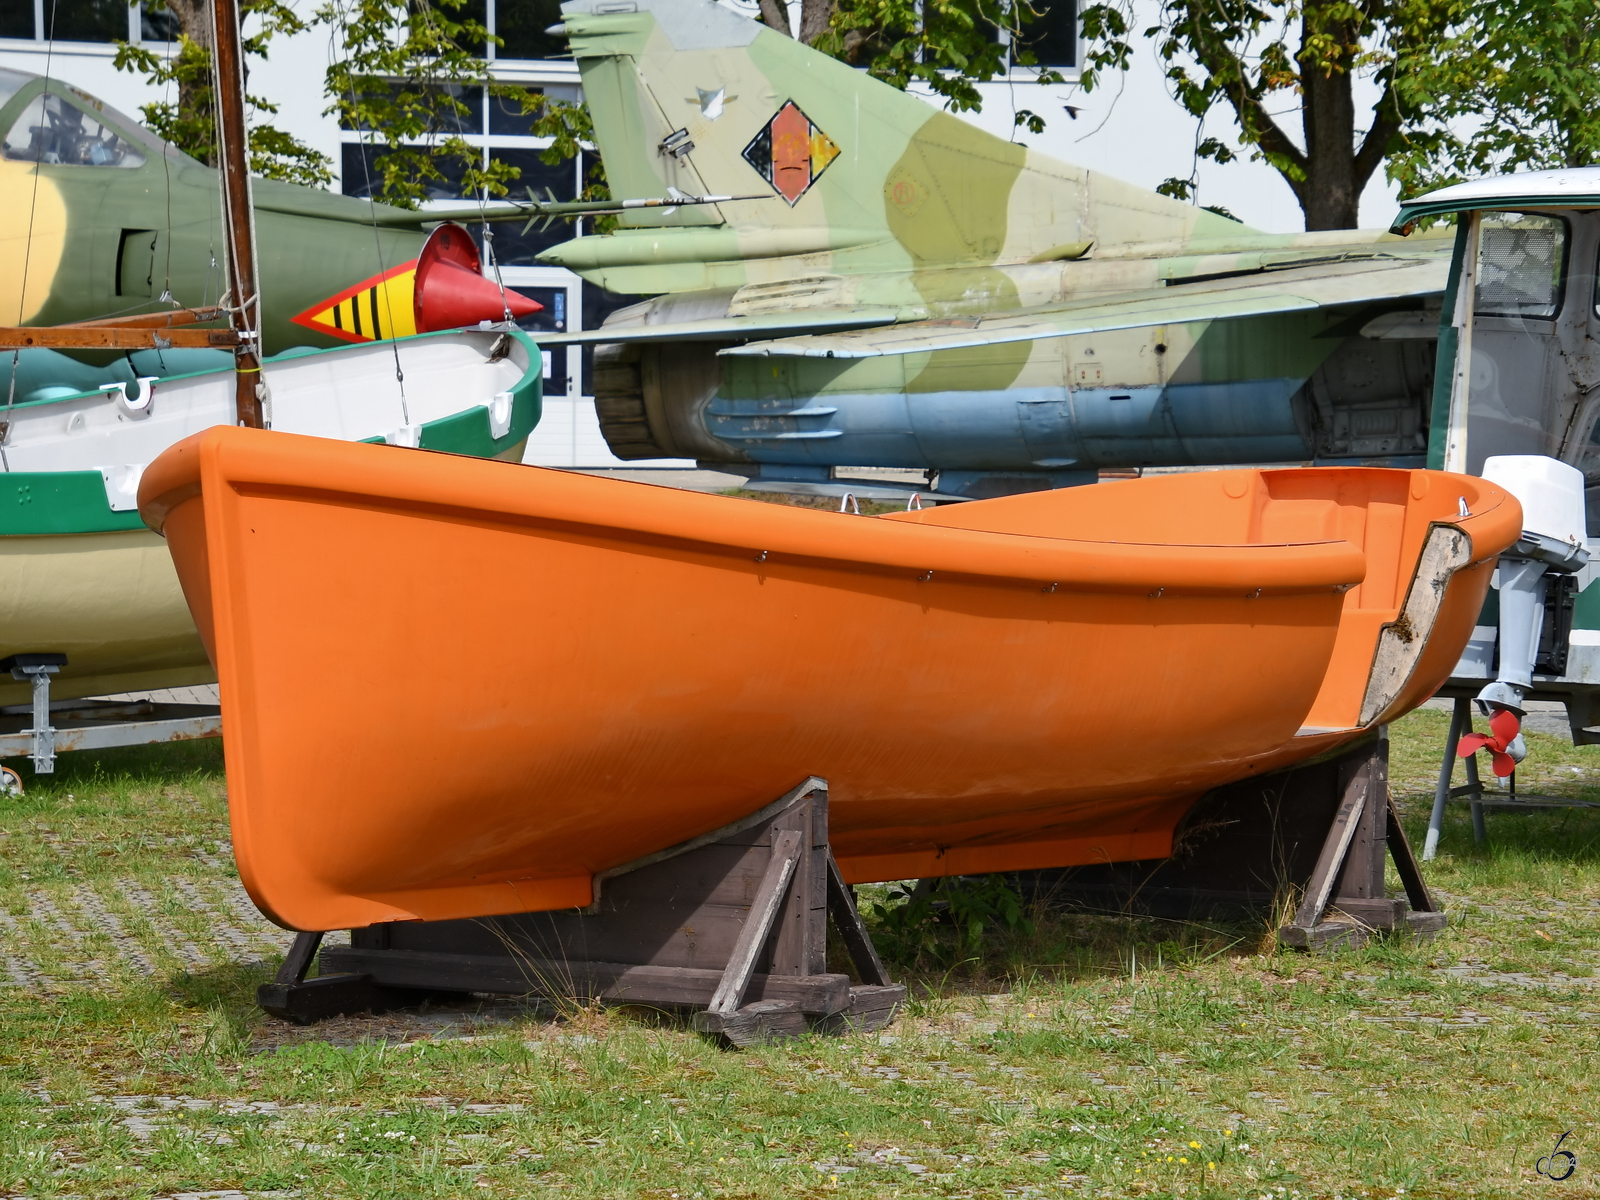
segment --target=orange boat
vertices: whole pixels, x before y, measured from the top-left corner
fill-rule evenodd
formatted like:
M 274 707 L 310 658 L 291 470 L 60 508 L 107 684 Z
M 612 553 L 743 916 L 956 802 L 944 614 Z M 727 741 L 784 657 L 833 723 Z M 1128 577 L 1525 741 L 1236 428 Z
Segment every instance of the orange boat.
M 1518 502 L 1485 480 L 1443 473 L 1352 468 L 1224 471 L 1156 477 L 865 519 L 513 465 L 235 428 L 215 428 L 171 448 L 146 470 L 139 496 L 145 522 L 164 534 L 221 684 L 234 847 L 244 884 L 263 911 L 288 928 L 319 930 L 588 905 L 595 874 L 739 820 L 813 774 L 829 780 L 831 846 L 852 883 L 1166 856 L 1175 823 L 1206 789 L 1317 755 L 1421 703 L 1456 664 L 1486 593 L 1494 557 L 1520 534 Z

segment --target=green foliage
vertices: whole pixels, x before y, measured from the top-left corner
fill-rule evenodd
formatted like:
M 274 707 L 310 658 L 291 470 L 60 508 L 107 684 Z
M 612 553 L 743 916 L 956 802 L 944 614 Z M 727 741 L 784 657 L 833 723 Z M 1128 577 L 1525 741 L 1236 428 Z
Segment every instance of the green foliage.
M 1451 804 L 1441 854 L 1426 871 L 1452 922 L 1433 942 L 1394 937 L 1328 957 L 1278 950 L 1264 929 L 1037 910 L 1031 937 L 986 935 L 982 961 L 898 976 L 916 995 L 884 1032 L 809 1037 L 752 1051 L 728 1052 L 671 1015 L 632 1007 L 550 1014 L 476 1000 L 295 1027 L 264 1017 L 253 1000 L 290 935 L 237 911 L 220 740 L 62 754 L 55 775 L 25 774 L 27 794 L 0 798 L 0 947 L 8 973 L 33 981 L 0 989 L 0 1187 L 5 1195 L 127 1197 L 238 1191 L 352 1198 L 783 1197 L 1123 1196 L 1156 1198 L 1593 1196 L 1586 1174 L 1566 1193 L 1535 1172 L 1564 1129 L 1587 1170 L 1599 1090 L 1591 1053 L 1594 967 L 1600 964 L 1600 810 L 1492 812 L 1487 846 L 1474 846 L 1465 804 Z M 1450 714 L 1426 709 L 1391 725 L 1391 785 L 1414 845 L 1425 825 Z M 1532 731 L 1527 790 L 1600 800 L 1600 750 Z
M 861 68 L 902 91 L 919 82 L 957 112 L 976 112 L 983 107 L 977 84 L 1006 73 L 1006 49 L 994 35 L 1003 31 L 1020 44 L 1041 13 L 1026 2 L 1010 4 L 980 0 L 836 0 L 825 31 L 810 44 L 818 50 Z M 1044 131 L 1043 118 L 1024 108 L 1015 119 L 1035 134 Z M 1037 83 L 1064 83 L 1057 69 L 1039 69 Z M 1021 50 L 1015 56 L 1021 66 L 1035 66 L 1033 51 Z
M 1590 0 L 1467 0 L 1452 35 L 1423 51 L 1402 58 L 1397 85 L 1408 103 L 1471 133 L 1410 140 L 1391 159 L 1386 170 L 1408 196 L 1472 177 L 1515 170 L 1590 166 L 1600 161 L 1600 9 Z
M 338 114 L 342 127 L 367 131 L 385 150 L 373 160 L 382 182 L 373 191 L 388 203 L 414 209 L 434 191 L 504 196 L 520 172 L 500 162 L 484 163 L 481 151 L 471 146 L 458 132 L 459 121 L 471 112 L 461 98 L 466 88 L 489 85 L 487 64 L 474 49 L 494 39 L 482 23 L 459 14 L 466 0 L 326 0 L 315 17 L 334 31 L 339 59 L 328 68 L 325 87 L 332 102 L 327 112 Z M 443 168 L 453 162 L 462 168 L 454 180 Z
M 551 144 L 539 153 L 542 162 L 553 166 L 569 161 L 595 143 L 592 120 L 586 105 L 552 98 L 540 92 L 512 85 L 494 85 L 491 89 L 493 95 L 517 99 L 521 104 L 521 114 L 530 118 L 529 134 L 535 137 L 551 139 Z M 585 183 L 577 198 L 584 201 L 600 201 L 612 199 L 601 160 L 591 150 L 585 171 Z M 587 218 L 594 233 L 609 233 L 618 225 L 616 216 L 603 215 Z M 530 189 L 526 189 L 530 198 L 538 199 Z M 513 176 L 520 176 L 520 170 L 512 169 Z
M 209 165 L 216 165 L 216 127 L 208 17 L 200 6 L 175 2 L 168 5 L 182 26 L 175 55 L 163 56 L 144 46 L 118 42 L 113 65 L 119 71 L 144 74 L 147 82 L 170 95 L 176 84 L 177 101 L 163 101 L 140 106 L 146 126 L 184 153 Z M 276 115 L 279 107 L 257 96 L 246 96 L 250 112 L 249 147 L 251 172 L 262 177 L 323 188 L 332 182 L 331 159 L 260 118 Z M 277 0 L 244 0 L 241 16 L 254 24 L 254 32 L 242 41 L 246 54 L 264 58 L 275 35 L 301 33 L 308 27 L 291 8 Z
M 1006 73 L 1009 61 L 1035 69 L 1037 57 L 1024 47 L 1029 29 L 1044 13 L 1024 0 L 1009 3 L 992 0 L 805 0 L 801 24 L 801 38 L 820 51 L 866 70 L 874 77 L 902 90 L 916 82 L 942 98 L 952 111 L 980 111 L 983 99 L 976 85 Z M 764 20 L 782 33 L 790 32 L 786 0 L 766 0 L 762 7 Z M 1018 110 L 1015 124 L 1037 134 L 1044 130 L 1044 119 L 1029 109 Z M 1052 68 L 1036 68 L 1037 84 L 1061 84 L 1065 77 Z M 1009 55 L 999 36 L 1004 33 L 1018 49 Z
M 1397 86 L 1397 65 L 1425 60 L 1459 15 L 1463 0 L 1266 0 L 1221 6 L 1210 0 L 1161 0 L 1155 23 L 1139 32 L 1153 42 L 1172 93 L 1189 113 L 1203 122 L 1220 104 L 1230 112 L 1239 139 L 1253 160 L 1268 162 L 1290 186 L 1304 210 L 1308 229 L 1354 227 L 1360 191 L 1386 157 L 1410 145 L 1432 145 L 1444 132 L 1419 90 Z M 1087 92 L 1103 83 L 1106 73 L 1130 68 L 1135 34 L 1134 0 L 1107 0 L 1085 7 L 1082 18 L 1087 51 L 1081 82 Z M 1228 163 L 1238 155 L 1218 138 L 1197 139 L 1195 158 Z M 1352 81 L 1362 75 L 1377 85 L 1378 98 L 1358 123 Z M 1285 107 L 1300 113 L 1299 137 L 1292 135 L 1280 116 Z M 1169 188 L 1166 194 L 1193 197 L 1193 174 L 1186 187 Z
M 874 903 L 872 909 L 877 925 L 874 937 L 889 959 L 910 966 L 925 962 L 952 964 L 963 956 L 982 953 L 989 931 L 1008 931 L 1031 937 L 1035 926 L 1025 914 L 1022 896 L 1004 874 L 926 880 L 910 890 L 897 886 L 889 890 L 886 903 Z

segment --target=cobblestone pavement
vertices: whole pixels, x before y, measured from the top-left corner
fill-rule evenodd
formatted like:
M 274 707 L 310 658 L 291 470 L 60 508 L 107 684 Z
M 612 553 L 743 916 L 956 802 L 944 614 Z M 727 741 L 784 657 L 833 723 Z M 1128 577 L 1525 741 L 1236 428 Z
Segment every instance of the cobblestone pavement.
M 192 971 L 273 960 L 286 950 L 292 935 L 261 916 L 231 869 L 231 847 L 223 843 L 189 852 L 197 872 L 159 876 L 101 876 L 89 878 L 69 865 L 63 878 L 37 882 L 12 896 L 9 908 L 0 908 L 0 985 L 53 993 L 124 975 L 163 976 L 177 969 Z M 348 934 L 333 934 L 329 942 L 348 941 Z

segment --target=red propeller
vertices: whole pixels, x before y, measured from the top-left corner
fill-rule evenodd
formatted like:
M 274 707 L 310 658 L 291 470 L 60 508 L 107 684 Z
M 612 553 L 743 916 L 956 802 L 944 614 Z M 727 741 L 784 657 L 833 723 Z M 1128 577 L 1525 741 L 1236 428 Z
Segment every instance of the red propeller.
M 1489 719 L 1491 734 L 1473 732 L 1463 735 L 1459 742 L 1457 754 L 1462 757 L 1469 757 L 1480 749 L 1487 749 L 1491 753 L 1493 773 L 1498 777 L 1506 777 L 1513 773 L 1517 764 L 1507 750 L 1520 731 L 1520 720 L 1514 712 L 1503 708 L 1496 711 Z

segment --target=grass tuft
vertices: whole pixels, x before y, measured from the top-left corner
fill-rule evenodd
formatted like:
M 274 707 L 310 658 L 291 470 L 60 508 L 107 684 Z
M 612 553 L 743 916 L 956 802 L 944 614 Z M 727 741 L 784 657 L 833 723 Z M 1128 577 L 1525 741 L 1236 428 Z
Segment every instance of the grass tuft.
M 1451 908 L 1452 926 L 1434 942 L 1389 939 L 1319 958 L 1278 950 L 1261 921 L 1231 925 L 1064 913 L 1041 905 L 1014 914 L 983 880 L 958 893 L 955 920 L 930 905 L 926 926 L 883 930 L 886 947 L 901 939 L 915 998 L 883 1034 L 809 1039 L 741 1054 L 720 1050 L 674 1015 L 648 1009 L 467 1004 L 289 1030 L 263 1017 L 252 1002 L 289 938 L 237 909 L 219 746 L 201 743 L 62 757 L 61 771 L 0 806 L 0 1008 L 0 1193 L 31 1196 L 144 1197 L 223 1191 L 359 1198 L 808 1196 L 1501 1197 L 1557 1186 L 1534 1171 L 1564 1130 L 1580 1165 L 1562 1195 L 1600 1196 L 1590 1169 L 1597 1141 L 1591 1045 L 1600 1008 L 1600 812 L 1578 810 L 1489 816 L 1489 844 L 1475 847 L 1465 807 L 1452 807 L 1429 879 Z M 1427 710 L 1392 729 L 1392 784 L 1410 836 L 1420 846 L 1448 716 Z M 1534 733 L 1519 788 L 1600 800 L 1600 752 Z

